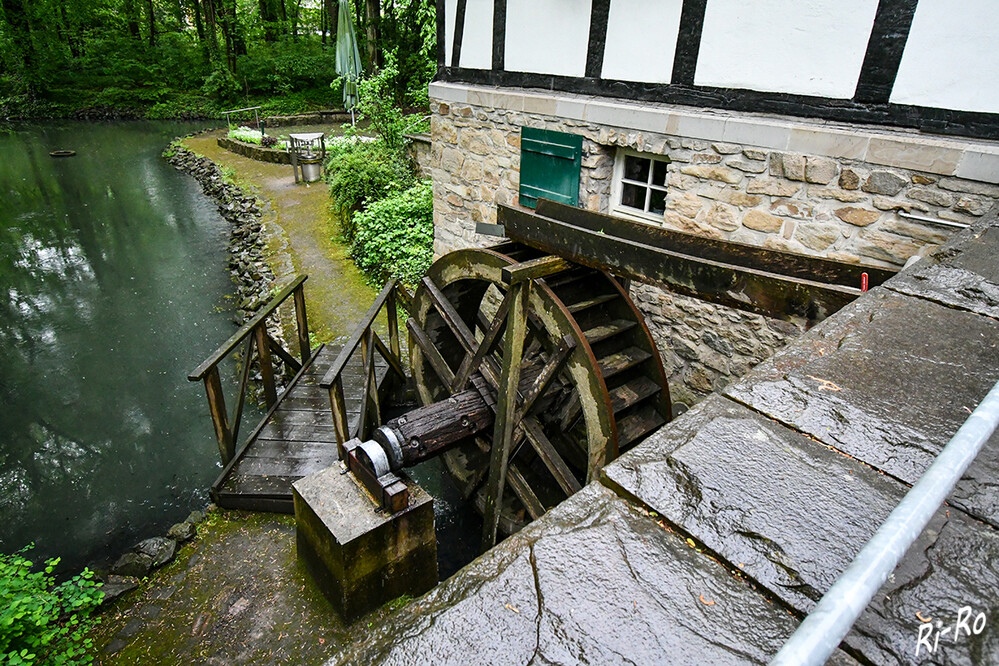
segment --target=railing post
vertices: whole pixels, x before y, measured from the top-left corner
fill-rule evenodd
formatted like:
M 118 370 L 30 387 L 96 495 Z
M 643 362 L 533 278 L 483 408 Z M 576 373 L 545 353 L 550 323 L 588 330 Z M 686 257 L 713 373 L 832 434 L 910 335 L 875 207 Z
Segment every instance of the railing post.
M 254 330 L 260 368 L 264 391 L 265 400 L 268 407 L 273 406 L 277 400 L 276 387 L 272 362 L 265 321 L 261 321 Z
M 338 454 L 340 460 L 345 460 L 344 444 L 350 439 L 348 430 L 349 426 L 347 419 L 345 399 L 341 375 L 337 375 L 329 389 L 330 401 L 333 421 L 337 442 Z
M 300 355 L 303 367 L 307 363 L 311 356 L 311 349 L 309 335 L 309 331 L 304 293 L 304 283 L 294 291 L 294 302 L 298 334 L 298 341 L 300 349 Z
M 217 367 L 212 367 L 204 379 L 210 412 L 218 444 L 220 454 L 223 465 L 227 465 L 234 455 L 234 444 L 228 418 L 219 372 Z
M 387 300 L 387 311 L 386 309 L 389 337 L 389 348 L 391 353 L 397 360 L 401 358 L 400 342 L 399 337 L 397 311 L 397 304 L 396 300 L 397 296 L 396 286 L 393 287 Z

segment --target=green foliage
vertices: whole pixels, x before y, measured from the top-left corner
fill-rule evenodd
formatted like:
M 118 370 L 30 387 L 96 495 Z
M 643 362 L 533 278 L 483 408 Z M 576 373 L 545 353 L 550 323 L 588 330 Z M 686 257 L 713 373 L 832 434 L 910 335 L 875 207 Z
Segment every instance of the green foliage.
M 33 563 L 24 558 L 27 548 L 12 555 L 0 555 L 0 663 L 12 666 L 22 664 L 44 664 L 69 665 L 91 663 L 92 657 L 86 654 L 92 643 L 85 636 L 93 621 L 90 616 L 103 599 L 103 593 L 98 589 L 100 584 L 93 581 L 93 573 L 86 569 L 80 574 L 60 584 L 56 584 L 53 572 L 59 561 L 54 559 L 47 560 L 43 571 L 32 571 Z
M 265 114 L 286 114 L 340 106 L 340 98 L 325 85 L 335 77 L 335 35 L 324 34 L 326 3 L 284 3 L 285 12 L 274 10 L 281 4 L 243 0 L 209 3 L 172 0 L 5 0 L 0 15 L 0 116 L 55 116 L 97 110 L 156 118 L 204 116 L 217 116 L 221 108 L 261 105 Z M 402 105 L 425 103 L 426 85 L 436 69 L 434 6 L 421 0 L 398 0 L 382 4 L 380 51 L 399 54 L 390 97 Z M 265 4 L 271 8 L 271 16 L 261 16 Z M 357 33 L 363 37 L 363 25 L 357 25 Z
M 218 101 L 223 102 L 230 103 L 237 99 L 240 89 L 239 84 L 230 71 L 224 67 L 218 67 L 206 78 L 201 88 L 202 92 L 207 96 Z
M 365 141 L 358 137 L 350 137 L 346 141 L 332 142 L 328 148 L 328 159 L 325 176 L 329 186 L 332 205 L 342 214 L 341 232 L 346 241 L 352 241 L 354 233 L 353 213 L 390 194 L 406 187 L 412 183 L 413 179 L 407 164 L 381 140 Z
M 374 76 L 362 78 L 358 84 L 359 99 L 358 108 L 362 115 L 371 121 L 371 126 L 380 136 L 389 150 L 399 152 L 403 151 L 406 121 L 401 109 L 396 105 L 393 95 L 399 75 L 394 54 L 388 54 L 385 66 Z
M 432 186 L 430 181 L 423 181 L 405 190 L 394 193 L 367 206 L 366 210 L 354 216 L 355 233 L 351 246 L 351 253 L 360 268 L 375 278 L 395 277 L 410 285 L 416 284 L 426 272 L 433 260 L 433 205 Z

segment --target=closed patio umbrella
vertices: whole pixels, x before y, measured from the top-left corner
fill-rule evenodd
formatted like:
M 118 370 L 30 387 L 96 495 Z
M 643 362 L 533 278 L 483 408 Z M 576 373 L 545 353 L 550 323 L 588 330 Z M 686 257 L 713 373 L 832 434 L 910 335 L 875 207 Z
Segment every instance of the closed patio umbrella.
M 351 112 L 352 124 L 354 120 L 354 108 L 358 100 L 357 81 L 361 75 L 362 69 L 352 17 L 349 0 L 339 0 L 339 9 L 337 29 L 337 40 L 335 65 L 337 73 L 344 79 L 344 85 L 343 96 L 344 108 Z

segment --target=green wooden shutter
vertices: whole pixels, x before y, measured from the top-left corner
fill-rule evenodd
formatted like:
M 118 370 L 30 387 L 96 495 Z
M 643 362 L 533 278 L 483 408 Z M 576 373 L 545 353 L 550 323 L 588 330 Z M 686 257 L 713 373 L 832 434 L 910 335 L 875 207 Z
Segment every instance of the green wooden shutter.
M 578 205 L 582 144 L 582 136 L 572 134 L 522 127 L 519 200 L 521 205 L 535 209 L 538 198 L 545 198 L 574 206 Z

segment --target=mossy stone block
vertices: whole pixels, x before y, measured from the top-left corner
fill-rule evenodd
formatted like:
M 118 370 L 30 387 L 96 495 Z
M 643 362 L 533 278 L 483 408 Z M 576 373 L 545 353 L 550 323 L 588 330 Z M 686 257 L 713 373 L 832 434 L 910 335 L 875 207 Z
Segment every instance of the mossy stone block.
M 433 500 L 423 489 L 407 480 L 410 491 L 410 502 L 407 508 L 394 514 L 380 512 L 368 493 L 350 474 L 344 474 L 338 464 L 297 481 L 293 486 L 298 555 L 324 594 L 344 620 L 351 621 L 401 595 L 419 596 L 434 587 L 438 579 Z

